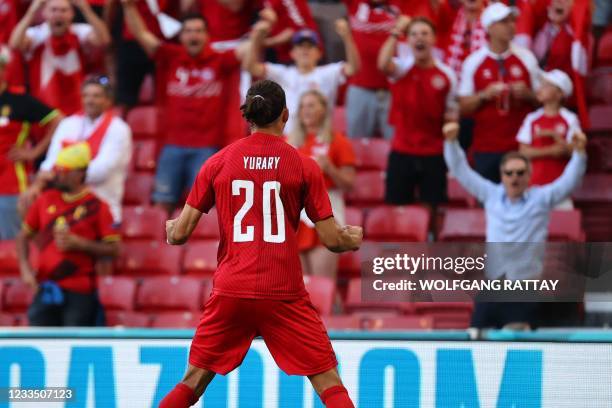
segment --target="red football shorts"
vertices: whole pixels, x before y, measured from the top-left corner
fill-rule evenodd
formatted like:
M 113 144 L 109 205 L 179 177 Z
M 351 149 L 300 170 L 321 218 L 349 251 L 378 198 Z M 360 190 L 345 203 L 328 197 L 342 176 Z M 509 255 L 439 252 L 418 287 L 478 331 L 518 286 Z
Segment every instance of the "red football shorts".
M 337 367 L 337 360 L 325 328 L 308 296 L 295 300 L 286 301 L 276 300 L 237 298 L 214 294 L 205 304 L 204 311 L 191 345 L 189 360 L 191 365 L 225 375 L 239 366 L 245 357 L 255 336 L 261 336 L 278 366 L 287 374 L 307 376 L 321 373 Z

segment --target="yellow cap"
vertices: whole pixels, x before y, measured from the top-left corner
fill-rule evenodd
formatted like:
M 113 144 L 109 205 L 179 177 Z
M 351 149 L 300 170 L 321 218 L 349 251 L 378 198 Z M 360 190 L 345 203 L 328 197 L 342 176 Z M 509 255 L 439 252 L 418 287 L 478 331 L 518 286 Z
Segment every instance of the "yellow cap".
M 59 153 L 56 160 L 55 167 L 71 170 L 83 169 L 88 166 L 91 160 L 91 150 L 89 144 L 83 142 L 70 145 L 62 149 Z

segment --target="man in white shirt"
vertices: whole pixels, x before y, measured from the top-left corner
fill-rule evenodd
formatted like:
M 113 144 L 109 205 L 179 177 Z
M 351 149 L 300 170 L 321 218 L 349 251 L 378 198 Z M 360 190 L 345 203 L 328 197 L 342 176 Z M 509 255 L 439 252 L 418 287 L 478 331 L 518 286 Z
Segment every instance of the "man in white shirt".
M 299 101 L 302 94 L 306 91 L 313 89 L 319 90 L 326 98 L 331 110 L 335 107 L 338 88 L 345 82 L 346 78 L 353 75 L 359 70 L 360 64 L 359 55 L 356 47 L 347 21 L 339 18 L 336 22 L 336 30 L 344 44 L 346 56 L 346 62 L 338 62 L 321 66 L 317 65 L 322 56 L 321 43 L 317 33 L 309 29 L 304 29 L 295 33 L 292 39 L 292 47 L 290 55 L 295 64 L 290 66 L 260 62 L 259 57 L 265 38 L 271 30 L 270 22 L 266 20 L 260 20 L 254 27 L 251 33 L 251 44 L 242 65 L 255 77 L 270 79 L 280 84 L 286 92 L 286 101 L 290 116 L 285 128 L 287 132 L 291 132 L 296 123 Z
M 21 20 L 14 29 L 9 42 L 11 47 L 22 52 L 28 64 L 29 72 L 29 82 L 32 94 L 47 104 L 62 111 L 66 116 L 81 111 L 80 88 L 85 76 L 85 57 L 92 47 L 104 47 L 110 44 L 110 35 L 104 23 L 95 13 L 86 0 L 34 0 Z M 75 14 L 73 4 L 78 8 L 88 24 L 73 24 Z M 30 27 L 38 15 L 39 11 L 43 11 L 44 23 Z
M 39 174 L 24 198 L 25 202 L 30 202 L 54 176 L 52 170 L 58 154 L 64 146 L 85 141 L 90 145 L 92 153 L 92 160 L 88 167 L 85 183 L 90 185 L 94 193 L 109 205 L 115 222 L 121 222 L 121 206 L 124 190 L 124 186 L 132 151 L 132 136 L 131 131 L 127 124 L 112 111 L 112 90 L 107 77 L 92 77 L 84 81 L 82 89 L 82 99 L 84 114 L 75 114 L 61 121 L 53 137 L 46 157 L 40 168 Z

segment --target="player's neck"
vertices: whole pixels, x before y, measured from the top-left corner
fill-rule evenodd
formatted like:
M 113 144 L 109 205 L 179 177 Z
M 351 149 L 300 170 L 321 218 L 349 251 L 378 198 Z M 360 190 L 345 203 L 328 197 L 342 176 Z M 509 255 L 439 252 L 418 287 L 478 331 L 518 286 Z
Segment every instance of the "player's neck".
M 270 127 L 254 128 L 253 127 L 252 133 L 262 133 L 275 136 L 283 136 L 283 129 L 278 127 L 279 126 L 268 126 Z
M 561 106 L 558 102 L 555 101 L 553 102 L 544 103 L 543 108 L 545 116 L 554 116 L 558 115 L 560 110 Z

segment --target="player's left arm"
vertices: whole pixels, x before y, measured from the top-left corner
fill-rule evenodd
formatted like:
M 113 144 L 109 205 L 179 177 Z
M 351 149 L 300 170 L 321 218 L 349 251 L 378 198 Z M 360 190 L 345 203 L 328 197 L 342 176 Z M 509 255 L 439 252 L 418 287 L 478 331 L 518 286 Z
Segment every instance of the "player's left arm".
M 187 242 L 193 231 L 197 225 L 203 213 L 187 204 L 186 203 L 178 218 L 166 221 L 167 243 L 171 245 L 181 245 Z

